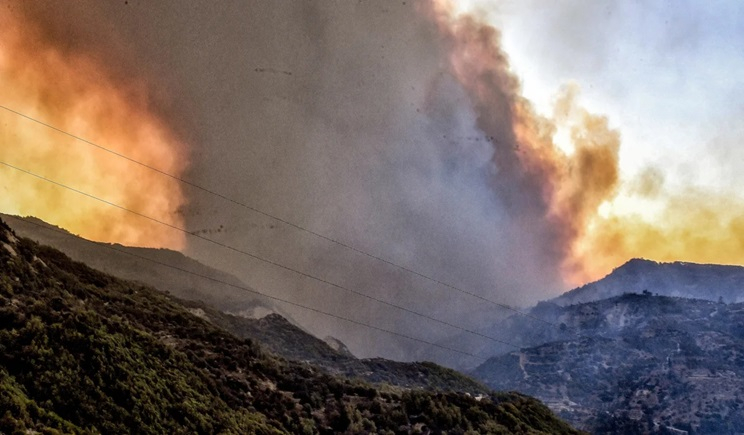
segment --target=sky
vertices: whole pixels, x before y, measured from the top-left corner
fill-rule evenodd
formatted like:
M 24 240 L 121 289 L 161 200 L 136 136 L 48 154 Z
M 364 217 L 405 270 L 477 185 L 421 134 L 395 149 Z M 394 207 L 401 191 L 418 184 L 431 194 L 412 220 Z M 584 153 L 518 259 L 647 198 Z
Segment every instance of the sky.
M 525 307 L 604 275 L 631 258 L 741 264 L 744 257 L 744 199 L 736 188 L 744 181 L 741 136 L 744 11 L 738 2 L 482 1 L 235 1 L 216 7 L 199 1 L 132 2 L 0 2 L 0 157 L 9 166 L 0 167 L 0 211 L 39 217 L 95 240 L 182 250 L 203 262 L 235 274 L 252 287 L 286 299 L 433 340 L 457 334 L 456 330 L 338 288 L 344 287 L 472 329 L 506 312 L 463 291 L 502 303 Z M 294 308 L 295 319 L 317 335 L 336 335 L 361 356 L 446 358 L 352 325 Z M 386 263 L 248 209 L 254 208 L 396 264 Z M 96 144 L 83 142 L 25 118 L 21 113 Z M 256 256 L 312 275 L 332 285 L 274 266 Z M 51 183 L 49 179 L 118 205 L 108 204 Z M 230 199 L 176 181 L 178 177 Z

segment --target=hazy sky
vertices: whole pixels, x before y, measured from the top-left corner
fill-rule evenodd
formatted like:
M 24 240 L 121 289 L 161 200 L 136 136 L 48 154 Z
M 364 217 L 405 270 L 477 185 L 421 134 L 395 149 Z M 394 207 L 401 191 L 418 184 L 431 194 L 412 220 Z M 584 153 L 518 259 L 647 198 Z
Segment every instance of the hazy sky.
M 744 4 L 737 1 L 637 1 L 487 2 L 474 2 L 489 12 L 490 20 L 504 31 L 504 49 L 509 53 L 513 68 L 523 82 L 524 94 L 543 111 L 549 111 L 551 100 L 562 83 L 573 81 L 581 87 L 582 100 L 588 109 L 606 114 L 623 135 L 620 164 L 623 174 L 629 177 L 651 164 L 661 168 L 670 184 L 703 186 L 738 195 L 744 178 L 744 151 L 740 145 L 744 130 L 744 35 Z
M 744 255 L 744 201 L 737 189 L 744 181 L 744 152 L 739 145 L 744 111 L 744 7 L 738 2 L 468 1 L 451 10 L 447 1 L 258 1 L 200 2 L 3 2 L 0 11 L 0 80 L 2 104 L 254 207 L 479 295 L 504 303 L 529 305 L 590 279 L 597 279 L 632 257 L 740 264 Z M 97 150 L 5 111 L 0 111 L 0 156 L 3 160 L 217 241 L 353 289 L 471 329 L 504 311 L 295 229 Z M 60 189 L 2 167 L 2 212 L 35 215 L 93 239 L 182 249 L 204 262 L 231 271 L 255 289 L 432 340 L 454 335 L 457 331 L 221 248 Z M 360 354 L 411 358 L 417 354 L 410 343 L 381 339 L 379 334 L 296 310 L 295 316 L 317 334 L 335 334 Z
M 641 247 L 642 243 L 634 243 L 638 251 L 632 255 L 667 261 L 675 259 L 741 264 L 743 235 L 740 220 L 743 196 L 739 187 L 744 183 L 744 149 L 741 145 L 744 131 L 744 40 L 744 4 L 736 1 L 655 1 L 647 2 L 579 1 L 545 2 L 540 1 L 500 2 L 474 1 L 463 8 L 478 10 L 503 31 L 503 43 L 513 69 L 522 81 L 524 94 L 544 113 L 549 113 L 558 88 L 569 81 L 581 87 L 580 101 L 590 111 L 605 114 L 622 136 L 619 163 L 622 178 L 629 181 L 613 201 L 601 211 L 606 214 L 637 215 L 661 226 L 669 220 L 669 227 L 686 227 L 685 231 L 670 231 L 665 239 L 651 236 L 655 243 L 675 246 L 665 252 Z M 660 186 L 659 196 L 637 195 L 637 179 L 650 171 L 655 174 Z M 732 240 L 731 253 L 714 258 L 709 252 L 716 249 L 691 242 L 684 247 L 669 241 L 696 238 L 720 241 L 721 252 L 729 250 L 727 241 Z M 675 215 L 692 215 L 703 209 L 700 215 L 681 223 Z M 706 233 L 706 228 L 719 228 L 724 237 Z

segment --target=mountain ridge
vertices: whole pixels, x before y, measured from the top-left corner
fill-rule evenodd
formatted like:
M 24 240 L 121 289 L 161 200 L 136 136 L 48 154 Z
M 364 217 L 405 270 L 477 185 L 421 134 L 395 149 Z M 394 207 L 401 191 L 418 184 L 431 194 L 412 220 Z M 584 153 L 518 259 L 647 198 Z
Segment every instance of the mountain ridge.
M 28 223 L 27 233 L 39 235 L 37 228 L 52 228 L 52 236 L 62 235 L 62 244 L 55 237 L 50 240 L 66 247 L 83 258 L 94 257 L 97 264 L 114 265 L 117 276 L 125 278 L 136 275 L 137 281 L 156 288 L 165 278 L 169 279 L 169 294 L 177 297 L 180 303 L 193 314 L 239 337 L 255 340 L 276 354 L 290 360 L 310 363 L 333 374 L 363 379 L 376 383 L 385 382 L 396 385 L 413 388 L 454 389 L 480 394 L 488 391 L 483 385 L 450 369 L 433 364 L 416 362 L 404 363 L 378 358 L 358 359 L 340 342 L 336 340 L 340 350 L 336 350 L 325 341 L 316 337 L 281 314 L 272 311 L 262 317 L 254 318 L 218 309 L 203 300 L 199 300 L 201 295 L 209 295 L 213 287 L 201 288 L 182 276 L 187 274 L 181 270 L 185 267 L 197 267 L 197 274 L 209 277 L 225 276 L 233 282 L 240 282 L 237 278 L 204 265 L 178 252 L 165 249 L 136 248 L 117 246 L 117 250 L 105 249 L 111 245 L 89 241 L 70 234 L 66 231 L 34 218 L 20 218 L 14 217 L 12 221 Z M 248 302 L 223 304 L 234 311 L 236 307 L 254 306 L 269 311 L 260 299 L 257 303 L 249 292 L 236 294 L 248 298 Z M 143 258 L 136 257 L 134 263 L 126 263 L 130 251 L 150 253 Z M 144 259 L 153 256 L 157 272 L 154 278 L 149 274 L 153 263 Z M 185 291 L 178 285 L 181 280 L 194 287 L 195 291 Z M 176 269 L 167 267 L 166 261 L 175 259 L 180 266 Z M 198 283 L 212 282 L 206 279 Z M 220 281 L 231 284 L 230 280 Z M 104 256 L 114 255 L 113 259 Z M 121 248 L 128 251 L 119 252 Z M 211 295 L 214 299 L 220 296 Z
M 486 433 L 579 433 L 557 418 L 539 401 L 514 393 L 489 393 L 480 399 L 458 392 L 434 392 L 392 387 L 378 388 L 362 381 L 334 376 L 310 364 L 293 362 L 275 356 L 251 339 L 240 339 L 185 309 L 171 296 L 144 285 L 116 278 L 74 261 L 59 251 L 16 236 L 0 219 L 0 410 L 0 431 L 7 433 L 242 433 L 272 434 L 289 433 L 420 433 L 433 432 L 464 433 L 471 431 Z
M 161 248 L 142 248 L 97 242 L 85 239 L 59 227 L 34 217 L 20 217 L 0 213 L 0 217 L 7 222 L 12 222 L 13 229 L 19 235 L 56 248 L 78 261 L 88 264 L 97 269 L 127 280 L 139 281 L 163 291 L 168 292 L 182 299 L 199 300 L 224 311 L 240 312 L 244 315 L 252 313 L 257 317 L 276 312 L 291 320 L 293 319 L 274 302 L 248 286 L 236 277 L 226 272 L 212 268 L 179 252 Z M 189 270 L 192 274 L 186 275 L 182 270 Z

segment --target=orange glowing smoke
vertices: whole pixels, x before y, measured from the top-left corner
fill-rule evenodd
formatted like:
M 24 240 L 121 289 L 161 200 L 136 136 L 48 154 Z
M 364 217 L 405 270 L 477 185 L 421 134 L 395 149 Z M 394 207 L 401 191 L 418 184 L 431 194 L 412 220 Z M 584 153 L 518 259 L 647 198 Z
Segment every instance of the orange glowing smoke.
M 744 260 L 744 205 L 741 200 L 735 197 L 689 188 L 682 192 L 663 194 L 657 198 L 663 205 L 661 212 L 651 221 L 640 216 L 624 215 L 609 216 L 605 218 L 597 217 L 593 226 L 589 228 L 578 243 L 578 257 L 584 259 L 584 275 L 590 278 L 605 275 L 611 269 L 631 257 L 643 257 L 659 261 L 683 261 L 700 263 L 741 264 Z
M 542 266 L 560 268 L 567 283 L 576 284 L 599 278 L 616 266 L 636 256 L 662 261 L 682 260 L 699 262 L 740 263 L 744 256 L 744 205 L 740 201 L 690 189 L 676 194 L 663 192 L 663 178 L 658 171 L 649 171 L 636 180 L 621 182 L 618 161 L 620 134 L 609 127 L 607 118 L 589 113 L 576 105 L 577 87 L 566 87 L 555 105 L 555 113 L 551 120 L 536 114 L 530 102 L 521 96 L 520 82 L 510 70 L 506 54 L 501 50 L 500 35 L 496 29 L 467 14 L 458 14 L 449 0 L 433 0 L 425 11 L 437 24 L 447 46 L 452 73 L 468 93 L 480 129 L 493 139 L 495 175 L 492 183 L 512 218 L 523 225 L 520 230 L 539 235 L 546 258 Z M 652 198 L 663 210 L 651 221 L 636 214 L 600 214 L 601 205 L 614 201 L 618 196 Z M 569 129 L 573 151 L 565 152 L 554 143 L 557 128 Z
M 179 175 L 185 168 L 182 146 L 164 122 L 148 107 L 148 87 L 139 79 L 116 80 L 99 60 L 57 39 L 46 37 L 38 24 L 20 15 L 3 10 L 0 14 L 0 104 L 169 173 Z M 0 160 L 173 225 L 182 226 L 179 209 L 185 202 L 178 184 L 157 173 L 100 150 L 5 110 L 0 110 Z M 23 215 L 33 215 L 91 239 L 140 246 L 179 248 L 184 246 L 184 235 L 161 225 L 3 166 L 0 170 L 0 211 Z

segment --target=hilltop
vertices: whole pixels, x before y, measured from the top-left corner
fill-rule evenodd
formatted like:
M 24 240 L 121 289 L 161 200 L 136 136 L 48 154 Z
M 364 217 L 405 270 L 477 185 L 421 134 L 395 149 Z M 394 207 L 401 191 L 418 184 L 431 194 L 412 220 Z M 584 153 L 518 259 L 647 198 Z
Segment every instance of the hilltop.
M 614 270 L 606 277 L 568 292 L 550 301 L 560 305 L 566 305 L 599 300 L 628 293 L 640 293 L 647 291 L 658 295 L 728 302 L 744 302 L 744 267 L 736 266 L 679 262 L 663 263 L 642 259 L 632 259 Z
M 632 259 L 614 270 L 604 278 L 569 291 L 553 299 L 541 302 L 531 308 L 524 310 L 524 315 L 514 315 L 482 325 L 477 331 L 482 334 L 497 338 L 522 347 L 530 347 L 553 341 L 559 341 L 572 338 L 560 319 L 561 314 L 572 311 L 571 305 L 579 305 L 623 296 L 629 294 L 643 294 L 702 300 L 715 302 L 732 303 L 744 302 L 744 267 L 736 266 L 680 262 L 662 263 L 641 259 Z M 466 334 L 459 334 L 440 343 L 450 346 L 465 343 L 469 349 L 477 349 L 476 354 L 485 358 L 510 352 L 512 348 L 496 343 L 483 343 Z M 465 370 L 471 370 L 475 367 L 459 367 Z

